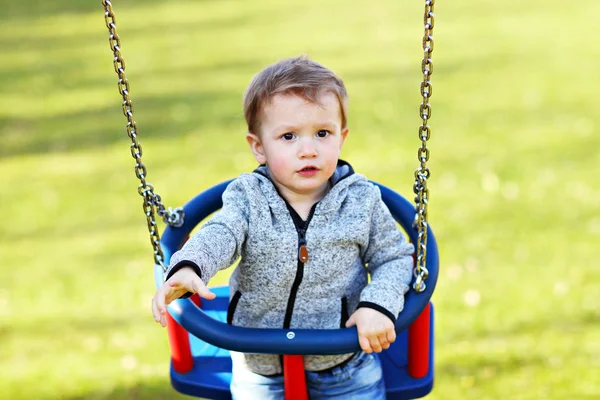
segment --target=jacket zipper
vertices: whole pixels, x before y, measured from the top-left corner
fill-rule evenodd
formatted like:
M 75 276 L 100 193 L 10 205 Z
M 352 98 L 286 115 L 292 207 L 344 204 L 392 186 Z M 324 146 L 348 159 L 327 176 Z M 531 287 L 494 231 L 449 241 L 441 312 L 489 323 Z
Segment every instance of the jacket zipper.
M 303 221 L 292 207 L 288 205 L 288 208 L 298 234 L 298 258 L 296 275 L 289 295 L 283 327 L 285 329 L 289 329 L 290 327 L 295 301 L 299 287 L 302 281 L 304 272 L 304 264 L 309 260 L 309 253 L 306 241 L 306 231 L 311 220 L 318 203 L 315 203 L 311 208 L 306 221 Z

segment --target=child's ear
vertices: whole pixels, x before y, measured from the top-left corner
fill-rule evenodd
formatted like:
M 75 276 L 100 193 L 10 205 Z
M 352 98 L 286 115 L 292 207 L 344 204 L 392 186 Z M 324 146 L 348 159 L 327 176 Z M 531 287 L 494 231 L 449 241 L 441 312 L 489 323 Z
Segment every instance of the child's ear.
M 266 156 L 264 151 L 264 147 L 263 147 L 259 137 L 257 135 L 250 133 L 246 133 L 246 139 L 257 162 L 262 165 L 266 164 Z
M 339 149 L 341 151 L 343 145 L 349 132 L 349 129 L 347 128 L 343 128 L 341 132 L 341 139 Z

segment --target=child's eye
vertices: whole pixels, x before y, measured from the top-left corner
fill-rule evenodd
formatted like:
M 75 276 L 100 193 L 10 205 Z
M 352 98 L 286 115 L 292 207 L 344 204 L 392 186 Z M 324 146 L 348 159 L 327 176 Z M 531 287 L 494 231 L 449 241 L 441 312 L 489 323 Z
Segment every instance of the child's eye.
M 293 140 L 295 136 L 293 133 L 286 133 L 282 135 L 282 138 L 287 141 Z
M 327 137 L 330 133 L 329 131 L 325 130 L 319 130 L 316 135 L 318 137 L 323 138 Z

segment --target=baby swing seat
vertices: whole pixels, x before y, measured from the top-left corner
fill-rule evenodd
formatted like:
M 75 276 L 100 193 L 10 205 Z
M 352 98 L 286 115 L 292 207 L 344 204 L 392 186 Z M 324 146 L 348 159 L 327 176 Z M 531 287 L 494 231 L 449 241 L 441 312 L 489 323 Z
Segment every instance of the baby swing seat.
M 197 294 L 188 299 L 178 299 L 169 305 L 168 329 L 171 352 L 171 383 L 176 390 L 187 395 L 215 399 L 231 399 L 229 388 L 232 368 L 229 350 L 251 353 L 290 354 L 300 355 L 315 354 L 343 354 L 360 350 L 356 327 L 332 330 L 280 329 L 254 329 L 231 326 L 225 322 L 229 298 L 229 287 L 223 286 L 210 289 L 218 296 L 214 300 L 201 302 Z M 430 299 L 437 281 L 439 260 L 436 240 L 429 227 L 426 260 L 429 273 L 425 290 L 419 293 L 411 289 L 405 297 L 405 305 L 396 322 L 397 340 L 380 354 L 384 371 L 387 399 L 411 399 L 423 397 L 433 388 L 434 314 Z M 201 193 L 184 206 L 185 220 L 181 227 L 167 227 L 161 241 L 166 263 L 174 252 L 182 246 L 196 225 L 222 207 L 222 193 L 231 181 L 226 181 Z M 397 193 L 382 185 L 375 183 L 380 189 L 383 200 L 398 223 L 404 228 L 411 242 L 416 243 L 418 231 L 413 226 L 415 215 L 414 205 Z M 163 283 L 163 271 L 161 265 L 155 265 L 155 279 L 158 287 Z M 294 398 L 292 389 L 286 386 L 286 396 Z M 289 373 L 286 369 L 286 384 Z M 296 375 L 304 375 L 296 370 Z

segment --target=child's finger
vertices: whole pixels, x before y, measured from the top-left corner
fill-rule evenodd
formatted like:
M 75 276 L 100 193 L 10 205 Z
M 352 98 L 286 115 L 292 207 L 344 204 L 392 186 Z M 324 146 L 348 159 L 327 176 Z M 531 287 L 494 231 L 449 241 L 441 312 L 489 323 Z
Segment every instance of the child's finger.
M 160 314 L 162 314 L 165 310 L 166 308 L 165 301 L 168 289 L 164 283 L 158 290 L 155 296 L 156 302 L 156 306 L 159 313 Z
M 192 285 L 194 292 L 198 294 L 199 296 L 204 298 L 210 300 L 214 299 L 217 296 L 207 288 L 202 282 L 198 280 L 193 280 Z
M 180 281 L 177 279 L 173 279 L 173 277 L 166 282 L 169 286 L 174 288 L 178 287 L 182 285 L 181 281 Z
M 157 303 L 157 299 L 155 295 L 152 300 L 152 310 L 153 316 L 156 322 L 160 322 L 160 313 L 158 310 Z
M 369 341 L 366 337 L 362 336 L 359 336 L 359 343 L 362 350 L 366 353 L 372 353 L 373 350 L 372 349 Z
M 164 328 L 166 325 L 166 320 L 165 313 L 166 315 L 165 294 L 165 285 L 163 285 L 157 292 L 153 300 L 153 313 L 156 321 L 160 323 Z
M 387 334 L 384 332 L 378 336 L 378 340 L 380 345 L 382 349 L 388 349 L 390 346 L 390 344 L 387 338 Z
M 396 338 L 396 333 L 394 329 L 392 329 L 387 332 L 387 339 L 389 343 L 391 343 L 395 342 Z
M 212 300 L 216 298 L 216 294 L 212 292 L 207 288 L 203 288 L 205 289 L 198 293 L 200 296 L 208 300 Z
M 345 326 L 348 328 L 352 326 L 356 325 L 355 318 L 354 320 L 354 315 L 353 313 L 347 321 L 346 320 Z
M 371 349 L 375 352 L 378 353 L 382 351 L 382 349 L 381 345 L 377 336 L 373 336 L 369 338 L 369 340 Z

